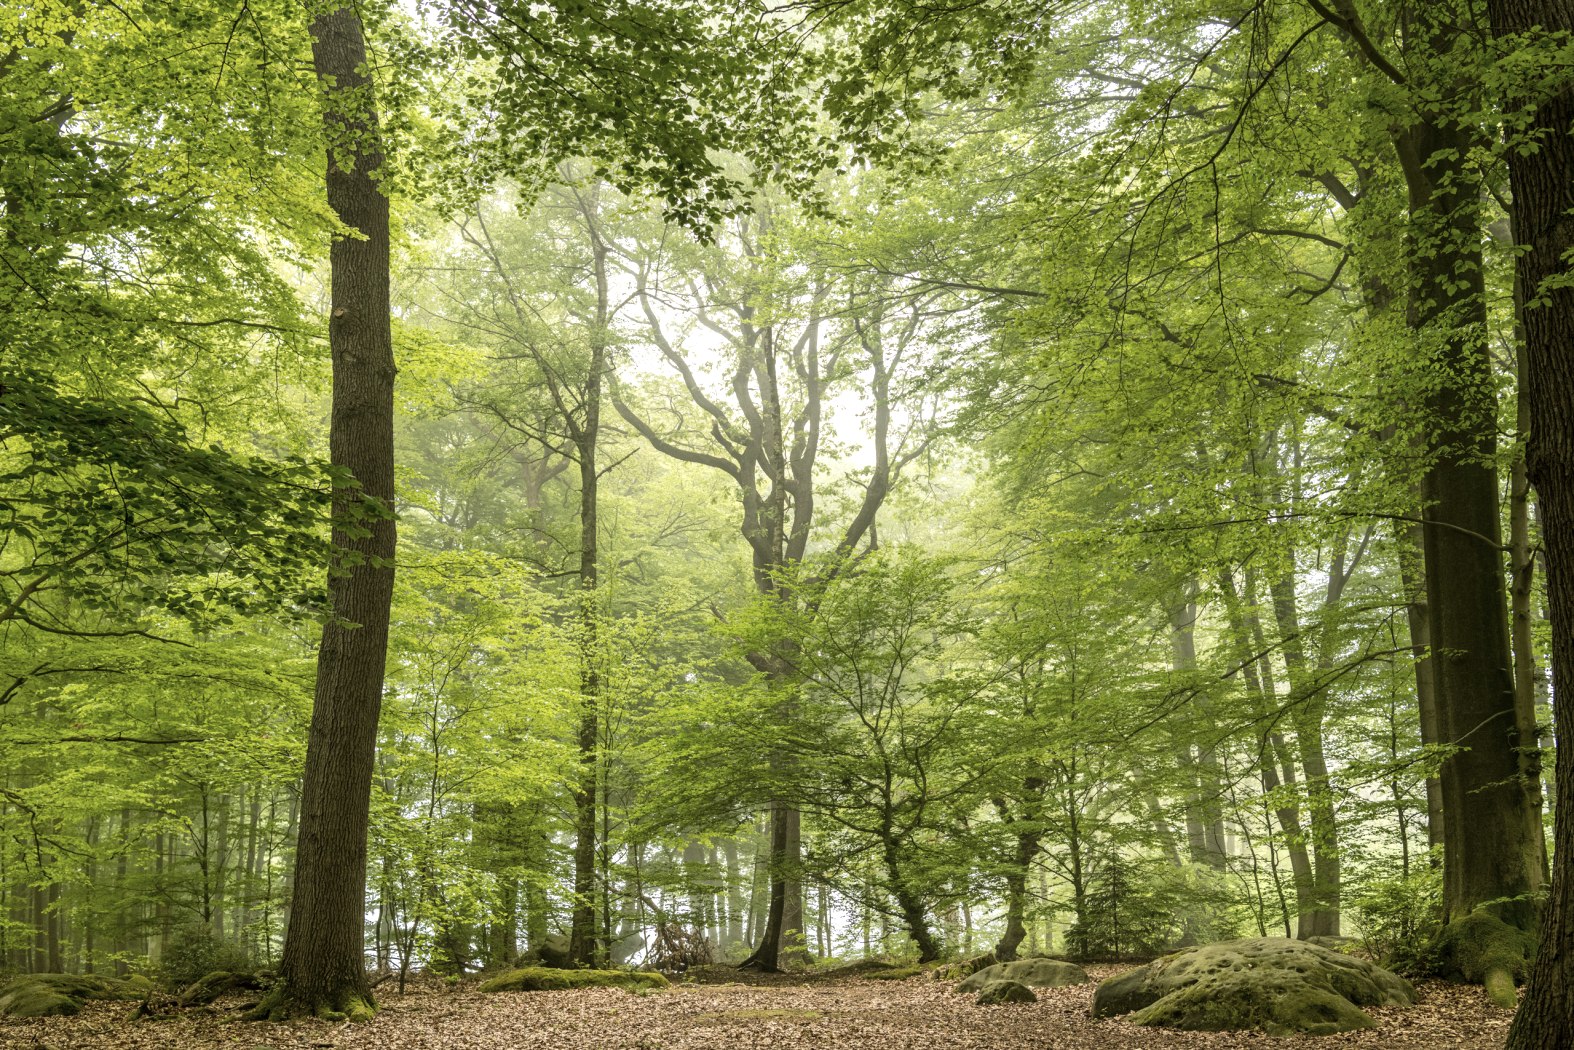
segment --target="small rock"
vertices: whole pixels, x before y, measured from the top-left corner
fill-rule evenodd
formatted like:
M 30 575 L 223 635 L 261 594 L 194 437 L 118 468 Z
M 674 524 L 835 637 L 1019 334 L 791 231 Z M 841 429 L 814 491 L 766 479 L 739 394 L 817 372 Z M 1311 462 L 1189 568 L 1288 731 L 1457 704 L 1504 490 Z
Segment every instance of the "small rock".
M 1035 993 L 1027 986 L 1016 981 L 1002 979 L 993 981 L 984 986 L 976 998 L 977 1005 L 995 1005 L 1011 1003 L 1031 1003 L 1037 1001 Z

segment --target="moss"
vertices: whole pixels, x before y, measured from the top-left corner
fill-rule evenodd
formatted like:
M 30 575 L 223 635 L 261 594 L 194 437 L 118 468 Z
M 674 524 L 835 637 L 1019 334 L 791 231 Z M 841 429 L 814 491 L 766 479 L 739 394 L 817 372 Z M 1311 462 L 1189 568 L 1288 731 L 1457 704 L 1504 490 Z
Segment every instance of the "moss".
M 14 981 L 0 997 L 0 1017 L 11 1017 L 20 1018 L 76 1015 L 81 1009 L 81 1000 L 40 985 L 32 984 L 16 987 Z
M 1035 993 L 1025 985 L 1015 980 L 993 980 L 982 988 L 975 1000 L 977 1005 L 998 1005 L 1012 1003 L 1032 1003 L 1038 1001 Z
M 369 1021 L 376 1011 L 375 1001 L 369 996 L 364 998 L 349 991 L 339 1000 L 311 1003 L 302 1001 L 291 994 L 284 982 L 278 982 L 259 1004 L 243 1014 L 241 1020 L 249 1022 L 283 1022 L 309 1017 L 332 1022 Z
M 151 988 L 144 978 L 137 980 L 124 980 L 87 974 L 36 974 L 16 978 L 0 988 L 0 1016 L 29 1017 L 71 1015 L 79 1012 L 81 1003 L 86 1000 L 130 1000 L 143 998 Z
M 1081 967 L 1071 963 L 1044 958 L 1031 958 L 1011 962 L 999 963 L 977 970 L 957 987 L 958 992 L 977 992 L 993 982 L 1003 980 L 1016 982 L 1031 988 L 1064 987 L 1087 983 L 1091 979 Z
M 1256 1029 L 1279 1034 L 1295 1032 L 1322 1034 L 1370 1027 L 1373 1022 L 1360 1006 L 1413 1004 L 1415 991 L 1405 980 L 1373 964 L 1314 944 L 1279 938 L 1254 938 L 1189 948 L 1103 982 L 1094 994 L 1093 1016 L 1132 1015 L 1132 1019 L 1144 1025 L 1211 1031 Z
M 988 967 L 995 965 L 999 961 L 992 952 L 986 954 L 940 966 L 933 971 L 932 976 L 938 980 L 955 980 L 964 979 Z
M 1188 986 L 1131 1015 L 1131 1020 L 1140 1025 L 1198 1031 L 1231 1031 L 1255 1029 L 1274 1035 L 1306 1034 L 1323 1035 L 1374 1027 L 1373 1019 L 1353 1003 L 1330 988 L 1287 971 L 1232 971 Z
M 1440 931 L 1435 946 L 1442 974 L 1452 979 L 1484 984 L 1494 1004 L 1510 1008 L 1516 1005 L 1515 983 L 1525 978 L 1535 954 L 1536 942 L 1533 935 L 1509 924 L 1485 910 L 1478 910 L 1451 922 Z
M 566 990 L 591 987 L 605 987 L 620 988 L 632 992 L 657 990 L 669 987 L 669 982 L 661 974 L 639 971 L 605 970 L 571 970 L 540 967 L 525 967 L 494 976 L 479 986 L 481 992 Z
M 887 981 L 905 980 L 919 975 L 924 972 L 922 968 L 916 965 L 911 965 L 870 972 L 863 974 L 867 979 Z

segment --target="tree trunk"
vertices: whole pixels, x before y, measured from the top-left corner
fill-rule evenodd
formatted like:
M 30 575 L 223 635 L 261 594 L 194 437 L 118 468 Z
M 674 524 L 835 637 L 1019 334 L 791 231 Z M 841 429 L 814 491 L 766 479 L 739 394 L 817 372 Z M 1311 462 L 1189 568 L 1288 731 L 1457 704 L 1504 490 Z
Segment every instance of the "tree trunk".
M 1477 141 L 1472 131 L 1427 116 L 1395 138 L 1407 187 L 1411 228 L 1411 294 L 1406 317 L 1428 359 L 1427 420 L 1430 463 L 1423 480 L 1423 545 L 1440 738 L 1459 749 L 1442 764 L 1441 777 L 1445 818 L 1445 906 L 1448 922 L 1457 921 L 1483 906 L 1512 927 L 1534 930 L 1544 859 L 1541 832 L 1521 776 L 1508 630 L 1496 468 L 1496 402 L 1486 346 L 1486 307 L 1482 260 L 1479 182 L 1468 159 Z M 1414 40 L 1430 45 L 1432 64 L 1448 57 L 1458 32 L 1445 9 L 1424 9 Z
M 1518 259 L 1518 278 L 1528 297 L 1523 317 L 1526 367 L 1523 373 L 1529 417 L 1527 474 L 1538 495 L 1552 626 L 1551 658 L 1554 686 L 1574 682 L 1574 288 L 1566 282 L 1550 287 L 1546 279 L 1567 269 L 1564 260 L 1574 247 L 1574 83 L 1565 73 L 1553 92 L 1533 101 L 1529 127 L 1540 135 L 1538 149 L 1511 148 L 1507 151 L 1515 208 L 1515 239 L 1529 247 Z M 1509 1050 L 1568 1050 L 1574 1046 L 1574 1026 L 1569 1023 L 1570 1005 L 1574 1000 L 1574 737 L 1566 705 L 1557 708 L 1556 799 L 1552 880 L 1539 947 L 1526 994 L 1508 1038 Z M 1574 9 L 1564 0 L 1488 0 L 1488 11 L 1497 34 L 1521 33 L 1539 25 L 1546 33 L 1574 34 Z
M 318 15 L 311 26 L 314 69 L 326 92 L 325 124 L 329 146 L 327 201 L 340 221 L 359 234 L 335 238 L 331 250 L 331 314 L 329 336 L 333 367 L 330 460 L 359 484 L 335 487 L 333 541 L 342 558 L 327 581 L 332 618 L 324 627 L 304 772 L 292 900 L 277 988 L 250 1016 L 278 1019 L 301 1015 L 369 1017 L 373 1004 L 363 962 L 367 834 L 378 719 L 384 678 L 395 557 L 393 414 L 394 367 L 389 304 L 389 204 L 374 178 L 382 158 L 361 22 L 353 7 Z

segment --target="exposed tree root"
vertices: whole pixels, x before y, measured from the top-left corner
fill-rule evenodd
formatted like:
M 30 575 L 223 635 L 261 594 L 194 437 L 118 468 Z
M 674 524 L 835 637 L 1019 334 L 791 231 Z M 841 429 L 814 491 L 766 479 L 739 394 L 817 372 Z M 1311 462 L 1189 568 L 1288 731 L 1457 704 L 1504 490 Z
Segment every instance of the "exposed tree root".
M 1483 908 L 1444 926 L 1436 942 L 1440 974 L 1447 978 L 1482 984 L 1492 1002 L 1501 1007 L 1512 1008 L 1517 1004 L 1516 983 L 1526 977 L 1535 954 L 1536 943 L 1534 934 L 1510 925 Z
M 256 1022 L 265 1021 L 280 1022 L 308 1018 L 337 1022 L 369 1022 L 376 1013 L 375 1002 L 371 996 L 348 988 L 337 995 L 315 1000 L 293 994 L 282 981 L 255 1007 L 242 1016 L 242 1020 Z

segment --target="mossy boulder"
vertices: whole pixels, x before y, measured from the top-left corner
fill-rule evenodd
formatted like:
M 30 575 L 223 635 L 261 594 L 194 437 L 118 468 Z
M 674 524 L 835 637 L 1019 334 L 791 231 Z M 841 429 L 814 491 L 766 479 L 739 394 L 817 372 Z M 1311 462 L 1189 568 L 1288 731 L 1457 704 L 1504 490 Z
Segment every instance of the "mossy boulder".
M 1434 946 L 1443 977 L 1483 984 L 1491 999 L 1496 1005 L 1512 1008 L 1518 1003 L 1514 985 L 1525 979 L 1535 955 L 1536 941 L 1533 935 L 1509 924 L 1485 910 L 1477 910 L 1446 925 L 1440 932 Z
M 73 1015 L 79 1012 L 82 1002 L 88 1000 L 130 1000 L 144 998 L 151 986 L 145 978 L 119 979 L 90 975 L 64 974 L 35 974 L 16 978 L 0 988 L 0 1017 L 36 1017 Z
M 1253 938 L 1192 947 L 1104 981 L 1095 992 L 1092 1009 L 1095 1018 L 1127 1014 L 1142 1025 L 1202 1031 L 1260 1030 L 1273 1034 L 1328 1034 L 1370 1027 L 1375 1023 L 1361 1006 L 1408 1006 L 1415 1002 L 1415 991 L 1405 980 L 1374 964 L 1314 944 L 1282 938 Z
M 1012 1003 L 1030 1003 L 1038 1001 L 1035 993 L 1026 985 L 1017 981 L 1000 979 L 992 981 L 982 987 L 975 1001 L 977 1005 L 998 1005 Z
M 1044 958 L 1029 958 L 1010 962 L 993 964 L 976 971 L 958 986 L 958 992 L 978 992 L 996 981 L 1010 981 L 1032 988 L 1065 987 L 1089 982 L 1090 978 L 1080 966 L 1067 962 Z
M 932 971 L 932 976 L 938 980 L 955 980 L 964 979 L 983 969 L 995 965 L 998 961 L 995 953 L 991 952 L 965 960 L 955 962 L 940 966 Z
M 580 969 L 576 970 L 541 967 L 523 967 L 493 977 L 481 984 L 479 990 L 485 992 L 528 991 L 549 991 L 596 987 L 620 988 L 632 992 L 656 991 L 669 987 L 667 979 L 658 973 L 637 971 Z

